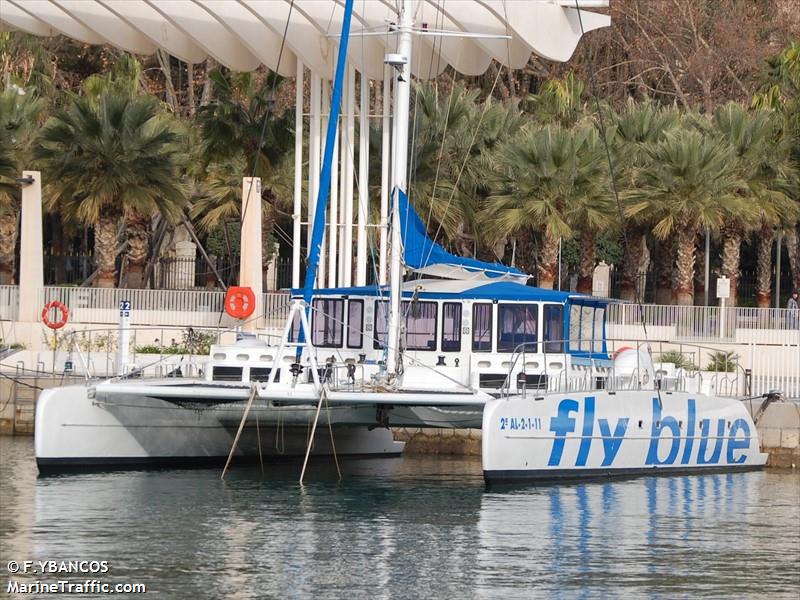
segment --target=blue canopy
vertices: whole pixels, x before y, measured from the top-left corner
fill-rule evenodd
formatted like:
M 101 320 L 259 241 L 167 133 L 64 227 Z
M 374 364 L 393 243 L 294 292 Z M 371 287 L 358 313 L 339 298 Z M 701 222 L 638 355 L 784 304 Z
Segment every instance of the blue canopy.
M 398 189 L 401 232 L 404 248 L 404 262 L 410 269 L 421 270 L 439 265 L 460 268 L 472 273 L 481 273 L 489 277 L 511 276 L 517 278 L 527 278 L 526 274 L 515 268 L 496 263 L 489 263 L 467 258 L 456 256 L 448 252 L 438 244 L 428 238 L 425 226 L 409 202 L 407 195 L 402 191 Z
M 431 300 L 436 299 L 459 300 L 465 299 L 533 302 L 538 301 L 559 303 L 563 304 L 567 302 L 586 304 L 606 304 L 613 301 L 606 298 L 601 298 L 561 291 L 551 290 L 528 286 L 512 281 L 498 281 L 486 283 L 478 282 L 463 289 L 449 291 L 444 286 L 439 286 L 435 289 L 422 289 L 418 291 L 411 289 L 404 289 L 403 298 L 411 299 L 415 294 L 418 298 Z M 326 288 L 314 290 L 314 295 L 318 297 L 325 296 L 347 296 L 388 297 L 389 290 L 387 286 L 372 286 L 358 287 Z M 302 294 L 302 290 L 294 289 L 291 294 L 296 295 Z

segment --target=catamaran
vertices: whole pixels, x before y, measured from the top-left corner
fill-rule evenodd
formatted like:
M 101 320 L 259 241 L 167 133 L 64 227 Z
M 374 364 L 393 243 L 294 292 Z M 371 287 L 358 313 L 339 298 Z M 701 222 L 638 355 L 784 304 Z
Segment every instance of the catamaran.
M 386 33 L 397 38 L 397 50 L 385 59 L 396 71 L 392 163 L 391 266 L 388 286 L 314 288 L 324 229 L 333 151 L 353 3 L 346 0 L 326 143 L 304 288 L 293 290 L 289 315 L 277 345 L 243 333 L 234 345 L 212 345 L 203 377 L 153 380 L 125 378 L 43 391 L 38 402 L 35 427 L 36 458 L 41 471 L 107 466 L 192 463 L 269 455 L 349 454 L 354 455 L 398 455 L 404 446 L 392 438 L 390 426 L 481 428 L 483 473 L 487 482 L 756 468 L 766 463 L 752 418 L 741 401 L 680 389 L 662 390 L 648 352 L 637 347 L 611 354 L 605 330 L 606 299 L 527 286 L 527 276 L 516 268 L 454 256 L 428 237 L 426 227 L 407 198 L 407 156 L 412 40 L 417 32 L 411 3 L 399 1 L 397 20 Z

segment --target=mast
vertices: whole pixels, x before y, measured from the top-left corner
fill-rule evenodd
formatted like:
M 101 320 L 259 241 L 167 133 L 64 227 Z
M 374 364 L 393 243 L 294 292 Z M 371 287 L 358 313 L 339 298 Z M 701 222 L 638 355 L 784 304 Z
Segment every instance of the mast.
M 392 179 L 393 186 L 391 228 L 390 299 L 390 320 L 388 330 L 386 367 L 388 375 L 396 375 L 399 365 L 399 349 L 401 320 L 402 268 L 402 245 L 400 225 L 399 191 L 407 192 L 408 136 L 412 46 L 412 33 L 414 6 L 415 0 L 399 0 L 398 53 L 400 61 L 386 59 L 397 71 L 394 104 Z

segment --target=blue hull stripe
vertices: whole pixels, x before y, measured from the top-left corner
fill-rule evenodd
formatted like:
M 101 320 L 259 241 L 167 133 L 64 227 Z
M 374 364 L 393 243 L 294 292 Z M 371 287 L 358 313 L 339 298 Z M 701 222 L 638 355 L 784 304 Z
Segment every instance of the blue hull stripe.
M 592 479 L 599 479 L 644 476 L 662 476 L 691 475 L 761 470 L 764 466 L 740 465 L 683 466 L 673 468 L 658 467 L 622 468 L 604 469 L 600 468 L 582 469 L 501 470 L 483 471 L 484 479 L 487 484 L 494 484 L 528 482 L 546 483 Z

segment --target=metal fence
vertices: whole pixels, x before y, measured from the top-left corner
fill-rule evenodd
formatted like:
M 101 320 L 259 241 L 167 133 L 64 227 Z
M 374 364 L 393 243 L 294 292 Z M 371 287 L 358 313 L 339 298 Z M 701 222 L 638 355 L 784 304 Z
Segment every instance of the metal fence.
M 607 325 L 612 328 L 614 337 L 624 337 L 632 339 L 644 339 L 644 329 L 647 329 L 647 338 L 665 340 L 754 343 L 793 343 L 800 335 L 800 312 L 783 309 L 766 309 L 739 307 L 722 308 L 718 307 L 620 304 L 610 304 L 607 310 Z
M 215 327 L 233 323 L 224 311 L 224 291 L 118 289 L 114 288 L 72 288 L 47 286 L 40 290 L 39 299 L 41 306 L 56 299 L 66 304 L 70 312 L 70 321 L 77 323 L 115 324 L 119 321 L 119 305 L 122 300 L 131 301 L 131 325 Z M 271 319 L 279 319 L 288 313 L 288 293 L 267 293 L 262 296 L 263 315 Z
M 19 293 L 18 286 L 2 285 L 0 288 L 0 320 L 5 320 L 12 321 L 17 320 L 19 300 Z

